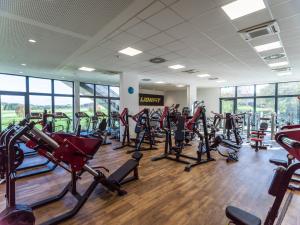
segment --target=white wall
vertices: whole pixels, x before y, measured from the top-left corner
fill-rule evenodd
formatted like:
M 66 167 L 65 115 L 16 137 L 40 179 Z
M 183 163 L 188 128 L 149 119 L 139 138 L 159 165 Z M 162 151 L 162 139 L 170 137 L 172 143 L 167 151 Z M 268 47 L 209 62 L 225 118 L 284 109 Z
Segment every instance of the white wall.
M 197 91 L 197 100 L 201 101 L 203 100 L 207 110 L 207 116 L 211 116 L 211 111 L 218 112 L 219 112 L 219 103 L 220 93 L 220 89 L 219 87 L 217 88 L 198 88 Z
M 187 99 L 187 91 L 185 90 L 180 90 L 176 91 L 166 91 L 165 94 L 165 106 L 171 106 L 173 104 L 180 104 L 179 111 L 181 111 L 183 107 L 188 106 Z

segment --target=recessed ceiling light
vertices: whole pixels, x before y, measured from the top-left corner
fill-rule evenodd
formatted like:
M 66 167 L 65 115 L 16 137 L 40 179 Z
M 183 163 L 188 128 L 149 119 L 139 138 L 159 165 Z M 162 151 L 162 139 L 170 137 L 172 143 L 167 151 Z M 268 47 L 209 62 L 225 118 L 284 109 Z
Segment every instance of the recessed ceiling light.
M 276 67 L 285 66 L 289 64 L 288 61 L 285 61 L 281 62 L 273 63 L 267 64 L 271 67 Z
M 182 84 L 178 84 L 177 86 L 176 84 L 176 87 L 181 88 L 181 87 L 185 87 L 186 86 Z
M 164 84 L 166 82 L 162 81 L 158 81 L 154 83 L 158 84 Z
M 63 76 L 60 78 L 64 79 L 66 77 Z
M 196 76 L 202 78 L 206 77 L 210 77 L 212 75 L 208 74 L 200 74 Z
M 23 72 L 21 71 L 18 73 L 23 74 Z
M 78 70 L 90 72 L 95 71 L 95 68 L 84 67 L 80 67 L 79 69 L 78 67 Z
M 281 41 L 277 41 L 275 42 L 274 42 L 262 45 L 256 46 L 254 47 L 257 52 L 261 52 L 270 50 L 275 49 L 283 47 L 282 46 L 280 42 Z
M 32 39 L 27 40 L 31 43 L 36 43 L 37 41 L 33 39 Z
M 276 74 L 279 76 L 285 76 L 292 75 L 292 72 L 288 71 L 289 72 L 283 72 Z
M 119 53 L 126 54 L 124 55 L 134 56 L 139 54 L 143 52 L 142 51 L 129 47 L 128 47 L 124 49 L 119 51 Z
M 25 66 L 27 65 L 24 63 L 20 65 Z
M 239 18 L 252 13 L 263 9 L 266 8 L 266 7 L 263 0 L 237 0 L 235 1 L 230 3 L 223 6 L 221 7 L 230 18 L 232 20 Z
M 219 83 L 223 83 L 227 81 L 225 80 L 218 80 L 215 82 Z
M 185 68 L 185 66 L 178 64 L 170 66 L 167 68 L 176 69 L 174 70 Z

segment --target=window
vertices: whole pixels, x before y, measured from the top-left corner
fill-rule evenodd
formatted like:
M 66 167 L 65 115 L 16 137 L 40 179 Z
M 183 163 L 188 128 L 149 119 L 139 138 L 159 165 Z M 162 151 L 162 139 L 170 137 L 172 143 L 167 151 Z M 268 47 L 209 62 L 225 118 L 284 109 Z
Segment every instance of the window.
M 25 92 L 26 90 L 26 78 L 21 76 L 16 76 L 0 74 L 0 91 L 8 91 L 21 92 Z
M 273 112 L 274 114 L 275 110 L 275 98 L 257 98 L 256 101 L 256 112 L 259 113 L 260 117 L 270 117 Z
M 234 111 L 234 100 L 230 100 L 224 99 L 221 101 L 221 113 L 233 113 Z
M 254 112 L 254 98 L 243 98 L 241 99 L 237 99 L 237 113 Z
M 93 116 L 94 114 L 94 98 L 85 97 L 81 97 L 80 100 L 80 111 L 83 112 L 87 113 L 89 116 Z
M 8 125 L 12 123 L 15 124 L 24 119 L 25 117 L 25 97 L 23 96 L 6 95 L 2 95 L 0 96 L 1 106 L 1 130 L 5 129 Z
M 241 86 L 237 87 L 237 97 L 250 97 L 254 96 L 254 86 L 252 85 L 250 86 Z
M 96 90 L 95 88 L 96 96 L 107 97 L 108 97 L 108 86 L 100 85 L 96 85 Z
M 261 85 L 256 85 L 256 96 L 274 96 L 275 94 L 275 84 L 265 84 Z
M 115 111 L 119 112 L 120 106 L 120 100 L 111 100 L 111 105 L 110 103 L 111 111 L 111 112 Z
M 278 116 L 278 121 L 281 125 L 285 125 L 289 123 L 294 124 L 298 124 L 300 123 L 299 119 L 300 117 L 299 112 L 300 114 L 300 102 L 298 98 L 296 97 L 279 97 L 278 100 L 278 113 L 277 118 Z
M 96 112 L 101 112 L 106 114 L 107 116 L 108 114 L 109 107 L 108 104 L 108 99 L 97 98 L 96 101 Z
M 119 87 L 112 87 L 111 85 L 110 90 L 110 97 L 119 97 Z
M 54 93 L 56 94 L 73 95 L 73 82 L 66 81 L 62 81 L 56 80 L 54 82 Z
M 73 126 L 71 126 L 73 119 L 73 97 L 65 97 L 55 96 L 54 99 L 55 106 L 54 108 L 55 112 L 61 112 L 66 114 L 71 120 L 71 121 L 66 120 L 68 119 L 56 119 L 55 122 L 55 131 L 63 131 L 68 132 L 72 130 L 71 127 Z
M 85 96 L 94 96 L 94 84 L 80 83 L 80 95 Z
M 52 103 L 51 96 L 43 96 L 35 95 L 31 95 L 29 96 L 30 112 L 34 112 L 43 113 L 46 109 L 48 113 L 51 113 L 52 109 Z
M 235 87 L 223 87 L 225 88 L 221 88 L 221 97 L 235 97 Z
M 30 76 L 29 81 L 29 92 L 34 93 L 49 93 L 49 95 L 52 91 L 52 89 L 51 80 L 48 79 L 32 78 Z
M 289 83 L 279 83 L 278 86 L 278 95 L 296 95 L 300 94 L 300 82 L 291 82 Z

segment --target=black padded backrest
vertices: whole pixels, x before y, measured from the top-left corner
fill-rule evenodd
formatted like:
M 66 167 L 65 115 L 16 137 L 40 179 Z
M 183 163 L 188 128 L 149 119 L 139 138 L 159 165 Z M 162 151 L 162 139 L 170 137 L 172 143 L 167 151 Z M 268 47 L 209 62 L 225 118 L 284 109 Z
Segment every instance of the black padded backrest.
M 266 122 L 262 122 L 260 125 L 260 130 L 264 130 L 264 131 L 268 129 L 268 123 Z
M 226 117 L 225 126 L 226 129 L 232 129 L 233 127 L 232 126 L 232 122 L 231 113 L 226 113 Z
M 107 127 L 107 121 L 104 117 L 104 120 L 103 118 L 99 125 L 98 129 L 101 131 L 105 131 Z
M 270 186 L 268 192 L 271 195 L 276 197 L 279 192 L 281 188 L 281 186 L 285 177 L 286 172 L 286 168 L 281 166 L 278 166 L 276 170 L 274 175 Z
M 185 138 L 185 118 L 183 116 L 179 116 L 177 120 L 175 135 L 175 140 L 178 141 L 183 141 Z

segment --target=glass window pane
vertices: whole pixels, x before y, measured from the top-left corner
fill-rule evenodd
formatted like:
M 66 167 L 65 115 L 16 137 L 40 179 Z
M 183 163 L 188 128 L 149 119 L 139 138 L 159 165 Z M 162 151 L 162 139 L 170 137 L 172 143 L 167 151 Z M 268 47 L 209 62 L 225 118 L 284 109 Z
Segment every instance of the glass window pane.
M 43 113 L 45 109 L 49 113 L 51 113 L 52 107 L 52 103 L 51 96 L 44 96 L 30 95 L 29 100 L 30 108 L 30 112 L 34 112 Z
M 26 90 L 26 78 L 21 76 L 16 76 L 0 74 L 0 91 L 8 91 L 25 92 Z
M 96 85 L 96 91 L 95 89 L 96 93 L 96 96 L 107 97 L 108 97 L 108 86 L 100 85 Z
M 278 98 L 278 113 L 277 118 L 278 116 L 278 121 L 280 125 L 281 126 L 289 124 L 299 124 L 300 122 L 300 102 L 297 97 L 280 97 L 282 98 Z
M 120 104 L 120 100 L 111 100 L 111 105 L 110 103 L 111 111 L 111 112 L 115 111 L 119 112 Z
M 111 85 L 110 90 L 110 97 L 119 97 L 119 87 L 112 87 Z
M 237 87 L 237 97 L 249 97 L 254 96 L 254 86 L 252 85 L 250 86 L 241 86 Z
M 103 99 L 97 98 L 96 101 L 96 112 L 101 112 L 107 115 L 108 115 L 108 99 Z
M 61 131 L 68 132 L 72 130 L 72 124 L 71 126 L 73 119 L 73 97 L 56 97 L 54 98 L 55 106 L 55 113 L 59 113 L 60 112 L 65 114 L 70 118 L 59 118 L 54 120 L 55 130 L 56 131 Z
M 290 82 L 288 83 L 279 83 L 278 86 L 278 95 L 296 95 L 300 94 L 300 82 Z
M 56 94 L 60 94 L 73 95 L 73 82 L 66 81 L 62 81 L 56 80 L 54 82 L 54 93 Z
M 275 94 L 275 84 L 265 84 L 261 85 L 256 85 L 256 96 L 274 96 Z
M 6 128 L 10 123 L 14 123 L 15 124 L 25 118 L 25 100 L 24 96 L 23 96 L 2 95 L 1 96 L 1 122 L 2 126 L 1 128 L 2 130 Z
M 94 116 L 94 99 L 92 98 L 81 97 L 80 100 L 80 112 L 84 112 L 88 114 L 90 116 Z
M 221 103 L 221 113 L 233 113 L 234 111 L 234 100 L 222 100 Z
M 249 98 L 245 99 L 237 99 L 237 113 L 254 112 L 254 99 L 252 98 L 247 99 Z
M 235 87 L 223 87 L 225 88 L 221 88 L 221 97 L 235 97 Z
M 80 95 L 89 96 L 93 96 L 94 94 L 94 84 L 80 83 Z
M 30 76 L 29 81 L 29 91 L 35 93 L 51 93 L 51 80 L 48 79 L 32 78 Z
M 257 98 L 256 101 L 256 113 L 258 113 L 260 117 L 271 117 L 271 114 L 275 112 L 275 98 Z

